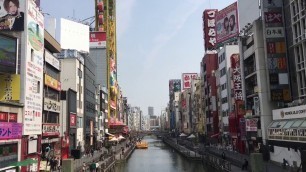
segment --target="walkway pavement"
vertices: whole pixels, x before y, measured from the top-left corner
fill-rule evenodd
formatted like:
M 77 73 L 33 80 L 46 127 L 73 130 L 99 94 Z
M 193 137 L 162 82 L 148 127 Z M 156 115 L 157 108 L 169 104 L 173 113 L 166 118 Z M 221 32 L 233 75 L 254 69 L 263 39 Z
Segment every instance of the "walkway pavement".
M 190 145 L 189 143 L 188 146 L 189 151 L 200 154 L 201 151 L 206 151 L 211 154 L 212 154 L 221 158 L 222 156 L 222 152 L 224 152 L 227 160 L 231 162 L 232 163 L 231 170 L 231 171 L 236 172 L 242 172 L 241 168 L 245 158 L 246 159 L 247 159 L 249 163 L 249 172 L 250 170 L 250 159 L 248 155 L 240 154 L 240 153 L 224 149 L 219 149 L 216 147 L 204 147 L 203 145 L 199 145 L 196 147 L 191 148 L 192 143 L 190 141 Z M 270 162 L 264 162 L 264 172 L 287 172 L 291 170 L 285 169 L 275 163 L 268 161 Z M 174 144 L 178 145 L 187 149 L 187 148 L 181 145 L 177 144 L 178 143 L 176 138 L 169 138 L 167 139 L 171 139 Z M 189 150 L 192 149 L 194 150 Z M 246 171 L 248 170 L 243 170 Z

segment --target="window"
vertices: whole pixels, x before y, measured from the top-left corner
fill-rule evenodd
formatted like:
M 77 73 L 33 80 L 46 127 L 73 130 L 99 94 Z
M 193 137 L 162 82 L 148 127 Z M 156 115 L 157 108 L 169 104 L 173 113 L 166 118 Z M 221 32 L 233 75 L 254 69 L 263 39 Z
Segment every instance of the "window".
M 59 99 L 59 92 L 56 91 L 52 89 L 50 89 L 47 87 L 45 87 L 44 93 L 44 97 L 49 98 L 53 100 L 58 101 Z
M 40 89 L 41 85 L 40 86 L 40 81 L 37 81 L 37 93 L 40 93 Z
M 79 78 L 82 78 L 82 72 L 80 68 L 78 68 L 78 74 Z
M 57 113 L 45 111 L 43 113 L 43 121 L 42 119 L 43 123 L 50 123 L 59 124 L 59 114 Z
M 31 62 L 35 61 L 34 60 L 34 51 L 35 50 L 31 49 Z
M 81 117 L 77 117 L 77 127 L 79 128 L 83 128 L 83 118 Z
M 225 67 L 221 69 L 220 73 L 220 77 L 224 76 L 226 73 L 226 68 Z

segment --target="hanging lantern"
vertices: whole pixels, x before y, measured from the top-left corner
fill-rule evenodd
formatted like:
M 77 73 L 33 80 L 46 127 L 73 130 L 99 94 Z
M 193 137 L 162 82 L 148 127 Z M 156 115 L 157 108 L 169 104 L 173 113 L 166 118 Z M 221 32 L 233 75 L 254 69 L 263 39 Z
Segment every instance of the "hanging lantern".
M 99 2 L 97 5 L 98 9 L 99 12 L 103 12 L 104 11 L 104 7 L 103 2 Z
M 99 17 L 98 21 L 100 26 L 101 25 L 103 24 L 103 14 L 99 14 L 98 19 Z

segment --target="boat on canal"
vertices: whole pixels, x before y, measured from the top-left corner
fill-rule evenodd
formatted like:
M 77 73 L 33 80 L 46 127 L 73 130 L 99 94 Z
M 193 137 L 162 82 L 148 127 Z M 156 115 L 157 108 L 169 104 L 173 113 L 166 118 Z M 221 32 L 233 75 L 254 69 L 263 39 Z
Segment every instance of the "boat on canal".
M 144 141 L 141 141 L 136 143 L 136 148 L 139 149 L 147 149 L 148 147 L 148 143 Z

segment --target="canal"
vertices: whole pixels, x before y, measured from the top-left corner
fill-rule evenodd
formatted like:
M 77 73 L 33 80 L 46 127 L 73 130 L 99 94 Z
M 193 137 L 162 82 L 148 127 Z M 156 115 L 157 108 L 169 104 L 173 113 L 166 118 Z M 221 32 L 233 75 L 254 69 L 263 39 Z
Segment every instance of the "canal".
M 127 163 L 116 164 L 116 172 L 204 172 L 206 171 L 201 163 L 196 161 L 191 161 L 182 156 L 177 152 L 163 143 L 162 140 L 158 139 L 154 136 L 146 136 L 143 140 L 147 141 L 149 145 L 149 149 L 135 149 L 135 150 L 130 157 L 126 162 Z

